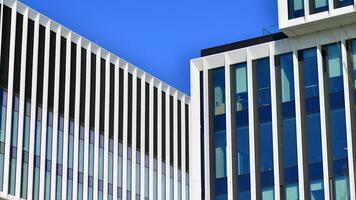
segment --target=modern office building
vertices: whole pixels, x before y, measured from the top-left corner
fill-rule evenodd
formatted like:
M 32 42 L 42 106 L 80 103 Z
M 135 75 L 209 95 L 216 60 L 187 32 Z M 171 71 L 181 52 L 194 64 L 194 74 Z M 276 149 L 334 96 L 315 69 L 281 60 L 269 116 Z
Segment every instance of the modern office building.
M 17 1 L 11 0 L 0 0 L 0 90 L 0 199 L 69 200 L 151 199 L 163 200 L 168 199 L 189 200 L 189 120 L 190 98 L 182 93 L 120 58 Z
M 355 171 L 356 125 L 355 89 L 356 81 L 356 0 L 278 0 L 279 28 L 283 32 L 202 50 L 200 58 L 191 60 L 191 110 L 191 142 L 196 148 L 191 153 L 191 195 L 191 199 L 220 200 L 243 200 L 247 199 L 260 200 L 282 199 L 293 200 L 339 200 L 356 199 Z

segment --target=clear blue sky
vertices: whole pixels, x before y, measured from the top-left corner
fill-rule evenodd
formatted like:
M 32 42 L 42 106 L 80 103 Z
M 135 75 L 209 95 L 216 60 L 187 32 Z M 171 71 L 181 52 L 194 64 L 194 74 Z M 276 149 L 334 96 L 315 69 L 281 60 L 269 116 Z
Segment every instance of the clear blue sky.
M 201 49 L 224 44 L 262 35 L 262 28 L 267 28 L 276 33 L 278 20 L 277 13 L 277 0 L 195 0 L 145 0 L 141 1 L 131 0 L 21 0 L 26 4 L 115 54 L 185 93 L 190 94 L 189 60 L 200 56 Z

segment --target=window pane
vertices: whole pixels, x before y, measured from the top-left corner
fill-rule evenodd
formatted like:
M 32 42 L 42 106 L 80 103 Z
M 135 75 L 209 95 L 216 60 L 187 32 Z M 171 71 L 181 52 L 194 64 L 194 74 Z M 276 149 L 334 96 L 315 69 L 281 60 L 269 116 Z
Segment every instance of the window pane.
M 285 195 L 286 194 L 285 198 L 288 200 L 298 199 L 298 180 L 297 153 L 296 130 L 295 112 L 294 89 L 293 59 L 293 54 L 289 53 L 277 57 L 276 61 L 280 76 L 280 93 L 282 105 L 281 104 L 282 121 L 283 143 L 284 173 L 286 189 Z
M 288 15 L 289 19 L 291 19 L 304 16 L 304 0 L 288 0 Z
M 209 78 L 212 85 L 210 87 L 211 94 L 210 101 L 210 112 L 214 113 L 213 125 L 212 123 L 210 130 L 214 135 L 213 141 L 214 141 L 213 145 L 215 155 L 214 159 L 215 165 L 215 195 L 216 199 L 220 199 L 226 196 L 227 191 L 226 162 L 226 135 L 225 102 L 225 68 L 221 67 L 209 71 Z
M 323 180 L 322 156 L 321 135 L 319 101 L 318 77 L 317 60 L 317 53 L 315 48 L 304 50 L 299 52 L 299 63 L 302 68 L 304 77 L 305 108 L 306 114 L 306 125 L 307 141 L 309 176 L 310 184 L 311 198 L 318 199 L 324 199 Z
M 271 100 L 270 77 L 270 67 L 269 58 L 262 58 L 253 62 L 255 68 L 256 66 L 257 76 L 257 87 L 258 101 L 259 131 L 260 139 L 259 137 L 260 149 L 260 159 L 261 181 L 262 195 L 263 199 L 273 199 L 273 186 L 274 182 L 273 175 L 273 156 L 272 133 L 272 127 Z
M 311 0 L 310 5 L 310 13 L 312 14 L 321 12 L 329 10 L 328 1 L 329 0 Z
M 324 58 L 327 69 L 329 80 L 328 79 L 329 89 L 329 102 L 331 117 L 331 135 L 333 159 L 334 174 L 335 180 L 334 185 L 335 189 L 335 199 L 349 199 L 348 171 L 347 147 L 346 130 L 346 126 L 343 85 L 342 61 L 341 54 L 341 46 L 341 43 L 331 44 L 322 48 L 325 52 L 325 58 Z
M 352 5 L 354 4 L 353 0 L 334 0 L 334 7 L 337 8 L 348 6 Z
M 235 95 L 236 103 L 236 112 L 237 146 L 237 153 L 238 191 L 238 199 L 250 199 L 250 182 L 249 147 L 249 141 L 248 104 L 247 66 L 247 63 L 241 63 L 233 66 L 236 70 L 235 69 L 236 87 L 236 97 Z

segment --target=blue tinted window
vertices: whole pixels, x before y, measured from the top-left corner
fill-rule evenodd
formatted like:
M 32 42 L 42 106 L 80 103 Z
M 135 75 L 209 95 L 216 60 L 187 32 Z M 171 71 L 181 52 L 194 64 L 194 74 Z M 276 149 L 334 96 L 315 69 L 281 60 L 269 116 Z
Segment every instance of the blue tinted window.
M 235 69 L 235 76 L 236 80 L 235 82 L 236 94 L 235 98 L 236 102 L 236 113 L 237 149 L 237 155 L 238 189 L 238 199 L 250 199 L 250 167 L 249 162 L 250 158 L 249 153 L 249 141 L 248 104 L 248 96 L 247 73 L 247 63 L 241 63 L 233 66 Z
M 28 183 L 27 185 L 28 177 L 28 163 L 29 143 L 30 123 L 30 114 L 31 114 L 30 110 L 31 106 L 30 102 L 26 101 L 25 104 L 25 114 L 24 121 L 23 140 L 23 156 L 22 169 L 21 174 L 22 172 L 21 179 L 21 198 L 27 198 L 27 191 Z
M 214 160 L 215 166 L 215 185 L 216 199 L 225 199 L 227 190 L 226 168 L 226 133 L 225 96 L 225 67 L 214 69 L 209 72 L 210 80 L 212 84 L 210 87 L 212 92 L 211 97 L 211 101 L 214 105 L 211 105 L 212 111 L 214 114 L 214 119 L 211 130 L 214 134 L 214 146 L 213 148 L 215 156 Z
M 7 108 L 6 110 L 7 102 L 7 93 L 3 91 L 0 90 L 0 106 L 1 104 L 0 111 L 0 143 L 1 149 L 4 149 L 5 145 L 5 137 L 6 129 L 5 131 L 6 123 L 6 114 Z M 0 151 L 0 189 L 2 192 L 3 188 L 3 177 L 4 159 L 4 151 Z
M 329 10 L 328 0 L 311 0 L 310 3 L 310 13 L 312 14 L 321 12 Z
M 351 66 L 353 78 L 352 77 L 351 87 L 355 88 L 356 89 L 356 39 L 355 39 L 351 41 L 350 40 L 349 46 L 351 51 L 349 55 L 351 57 L 350 61 L 351 59 Z M 355 89 L 354 91 L 355 96 L 354 100 L 356 101 L 356 91 Z M 356 108 L 355 106 L 354 110 L 355 116 L 356 114 Z
M 281 55 L 276 58 L 276 63 L 280 81 L 280 101 L 282 102 L 281 107 L 282 128 L 283 136 L 283 152 L 285 187 L 285 197 L 287 200 L 298 199 L 298 178 L 297 155 L 296 128 L 295 111 L 294 75 L 293 70 L 293 56 L 292 52 L 287 54 Z
M 354 3 L 354 1 L 352 0 L 334 0 L 334 7 L 337 8 L 348 6 L 353 5 Z
M 310 185 L 311 197 L 315 199 L 324 199 L 323 179 L 322 156 L 321 133 L 320 121 L 319 100 L 318 73 L 317 56 L 317 52 L 315 48 L 311 49 L 303 50 L 299 52 L 299 64 L 303 71 L 304 79 L 305 108 L 306 114 L 306 124 L 307 142 L 309 175 Z
M 12 120 L 11 142 L 10 156 L 11 158 L 10 162 L 9 181 L 9 193 L 13 195 L 15 194 L 16 186 L 16 168 L 17 162 L 16 164 L 17 152 L 17 144 L 18 130 L 19 110 L 19 98 L 16 96 L 14 96 L 13 101 Z
M 274 183 L 273 176 L 273 154 L 272 135 L 271 100 L 270 77 L 270 65 L 269 58 L 263 58 L 254 61 L 254 67 L 256 67 L 257 75 L 258 112 L 259 120 L 259 131 L 260 139 L 259 137 L 260 162 L 262 194 L 262 199 L 273 199 L 274 197 L 273 187 Z
M 289 19 L 297 18 L 300 17 L 304 16 L 304 0 L 288 0 L 288 15 Z
M 103 175 L 104 167 L 103 169 L 104 161 L 104 136 L 103 134 L 99 134 L 99 164 L 98 162 L 99 166 L 98 165 L 99 169 L 99 174 L 98 176 L 99 180 L 103 180 Z
M 324 52 L 325 50 L 325 55 L 324 59 L 328 74 L 329 98 L 329 102 L 331 118 L 331 135 L 333 159 L 333 163 L 335 180 L 334 186 L 335 194 L 335 199 L 349 199 L 348 171 L 347 148 L 346 129 L 346 125 L 343 88 L 343 71 L 342 67 L 341 46 L 340 42 L 335 44 L 331 44 L 323 47 Z

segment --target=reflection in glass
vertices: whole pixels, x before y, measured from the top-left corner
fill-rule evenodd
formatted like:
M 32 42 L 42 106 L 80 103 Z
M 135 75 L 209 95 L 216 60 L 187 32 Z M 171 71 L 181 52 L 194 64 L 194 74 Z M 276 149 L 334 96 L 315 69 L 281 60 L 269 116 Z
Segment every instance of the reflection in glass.
M 247 63 L 241 63 L 233 66 L 235 69 L 235 74 L 236 82 L 235 80 L 236 96 L 235 95 L 236 103 L 236 111 L 237 147 L 237 154 L 238 188 L 238 199 L 250 199 L 250 182 L 249 147 L 249 141 L 248 104 L 248 98 L 247 75 Z
M 27 198 L 27 192 L 28 182 L 27 184 L 28 178 L 28 163 L 29 143 L 30 123 L 30 116 L 31 112 L 30 110 L 31 106 L 30 102 L 26 101 L 25 104 L 25 114 L 24 121 L 23 140 L 23 148 L 22 165 L 22 169 L 21 174 L 22 172 L 21 179 L 21 198 Z
M 323 47 L 324 52 L 325 50 L 325 55 L 324 59 L 328 74 L 329 81 L 328 79 L 329 102 L 331 118 L 331 134 L 333 161 L 333 169 L 335 180 L 334 184 L 335 198 L 337 200 L 345 199 L 349 199 L 348 170 L 347 147 L 345 115 L 344 97 L 342 60 L 341 53 L 341 43 L 335 43 Z
M 329 7 L 328 0 L 311 0 L 310 5 L 310 13 L 312 14 L 321 12 L 329 10 Z
M 262 195 L 262 199 L 274 199 L 274 192 L 273 187 L 274 183 L 273 174 L 273 160 L 272 129 L 272 125 L 271 100 L 270 77 L 270 67 L 269 58 L 264 58 L 253 61 L 253 63 L 256 68 L 257 74 L 257 85 L 258 103 L 259 131 L 260 161 L 261 181 Z
M 35 130 L 35 158 L 34 163 L 35 167 L 34 172 L 33 195 L 33 199 L 38 199 L 39 197 L 39 188 L 40 170 L 40 162 L 41 144 L 41 137 L 42 119 L 42 109 L 39 107 L 37 107 L 37 118 Z
M 321 134 L 320 119 L 319 94 L 318 76 L 317 55 L 317 51 L 315 48 L 303 50 L 299 52 L 299 64 L 303 71 L 304 85 L 305 102 L 306 124 L 307 141 L 308 159 L 308 166 L 310 185 L 311 198 L 318 199 L 324 199 L 323 179 L 322 156 Z
M 62 197 L 62 165 L 63 159 L 62 155 L 63 151 L 63 136 L 64 124 L 64 120 L 63 116 L 59 116 L 58 125 L 57 147 L 57 165 L 56 188 L 56 200 L 60 200 Z
M 211 130 L 214 134 L 214 142 L 213 147 L 215 150 L 214 155 L 215 153 L 214 163 L 215 161 L 215 196 L 217 200 L 223 199 L 227 199 L 227 189 L 226 166 L 226 138 L 225 99 L 225 71 L 224 67 L 220 67 L 212 70 L 209 73 L 211 83 L 211 87 L 210 91 L 212 92 L 210 101 L 212 105 L 210 105 L 212 111 L 214 115 L 213 124 L 211 125 L 213 130 Z
M 9 181 L 9 194 L 15 195 L 16 185 L 16 171 L 17 151 L 17 144 L 18 130 L 19 110 L 19 98 L 16 96 L 14 96 L 13 101 L 12 120 L 11 142 L 10 157 L 11 158 L 10 162 Z
M 334 8 L 339 8 L 349 6 L 354 4 L 354 1 L 352 0 L 334 0 Z
M 83 199 L 83 182 L 84 164 L 84 127 L 81 125 L 79 129 L 79 141 L 78 164 L 78 190 L 77 195 L 79 200 Z
M 91 200 L 93 199 L 93 185 L 94 167 L 94 147 L 95 139 L 94 130 L 90 129 L 89 134 L 89 148 L 88 173 L 89 177 L 88 178 L 88 199 Z
M 291 53 L 281 55 L 276 58 L 276 64 L 279 76 L 280 82 L 280 94 L 282 122 L 283 142 L 283 150 L 284 172 L 285 183 L 286 187 L 285 192 L 285 196 L 286 200 L 291 200 L 298 199 L 298 169 L 296 133 L 295 108 L 295 101 L 293 64 L 293 54 Z
M 51 193 L 51 169 L 52 163 L 51 165 L 52 155 L 52 140 L 53 122 L 53 116 L 52 112 L 48 112 L 47 117 L 47 127 L 46 146 L 46 154 L 45 173 L 45 199 L 50 199 Z
M 304 16 L 304 0 L 288 0 L 288 15 L 289 19 L 292 19 Z
M 7 103 L 7 94 L 5 91 L 1 91 L 0 89 L 0 106 L 1 104 L 0 111 L 0 189 L 2 192 L 3 188 L 3 181 L 4 157 L 5 141 L 5 137 L 6 129 L 5 131 L 6 123 L 6 113 L 7 107 L 6 109 Z

